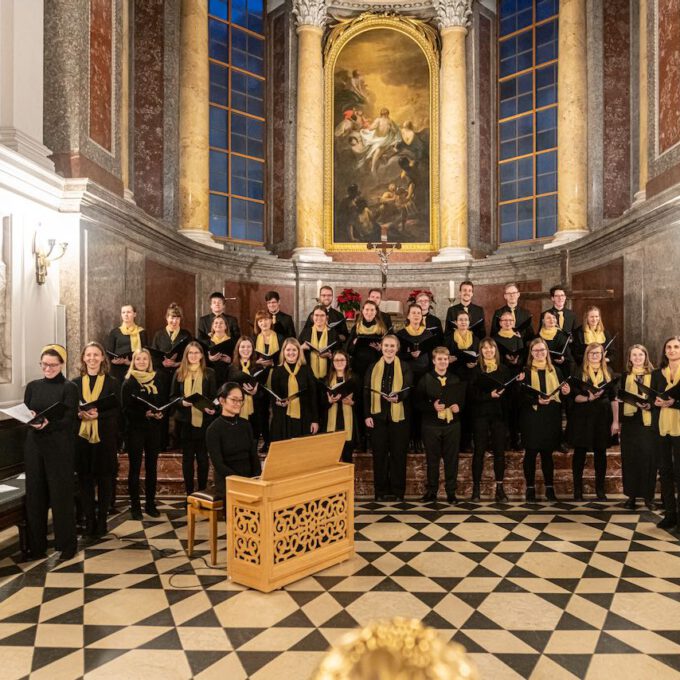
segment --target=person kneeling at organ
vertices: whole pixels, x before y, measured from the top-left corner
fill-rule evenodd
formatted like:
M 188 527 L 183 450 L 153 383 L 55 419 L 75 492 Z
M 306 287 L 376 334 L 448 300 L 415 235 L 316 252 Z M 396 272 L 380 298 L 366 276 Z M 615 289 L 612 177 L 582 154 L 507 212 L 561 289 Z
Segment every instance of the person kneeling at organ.
M 214 470 L 215 497 L 226 498 L 226 477 L 233 475 L 255 477 L 261 473 L 261 464 L 256 450 L 257 444 L 250 423 L 239 416 L 246 397 L 237 382 L 228 382 L 220 387 L 217 396 L 221 410 L 220 416 L 208 427 L 206 434 L 206 444 Z

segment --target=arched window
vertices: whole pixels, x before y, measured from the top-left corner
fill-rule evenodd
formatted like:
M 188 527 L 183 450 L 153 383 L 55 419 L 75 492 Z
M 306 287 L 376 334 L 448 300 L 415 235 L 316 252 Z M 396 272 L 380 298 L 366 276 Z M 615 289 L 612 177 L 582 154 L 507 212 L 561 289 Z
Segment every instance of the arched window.
M 216 238 L 260 243 L 264 242 L 265 206 L 265 13 L 264 0 L 209 0 L 210 116 L 210 230 Z
M 558 0 L 500 0 L 498 19 L 498 195 L 499 243 L 505 243 L 550 237 L 555 233 L 557 224 L 557 81 L 558 55 Z

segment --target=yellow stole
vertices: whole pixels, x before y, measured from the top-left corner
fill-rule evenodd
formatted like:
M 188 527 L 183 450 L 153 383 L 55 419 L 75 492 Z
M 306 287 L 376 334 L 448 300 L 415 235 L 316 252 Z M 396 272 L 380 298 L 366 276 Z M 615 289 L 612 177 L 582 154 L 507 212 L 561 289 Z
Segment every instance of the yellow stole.
M 328 360 L 322 357 L 316 352 L 312 351 L 310 354 L 310 364 L 312 372 L 316 378 L 321 379 L 327 375 L 328 369 Z M 317 349 L 324 349 L 328 344 L 328 328 L 325 327 L 320 337 L 318 337 L 315 327 L 312 327 L 310 334 L 310 344 Z
M 515 332 L 512 330 L 500 329 L 497 334 L 501 337 L 508 339 L 515 337 Z
M 599 331 L 592 331 L 587 325 L 584 329 L 584 341 L 586 345 L 593 343 L 598 343 L 604 346 L 606 343 L 606 338 L 605 334 L 603 330 Z
M 545 370 L 545 378 L 546 386 L 545 393 L 550 394 L 558 387 L 559 383 L 557 376 L 557 372 L 554 370 L 550 371 L 547 367 L 547 361 L 542 362 L 538 361 L 534 361 L 531 370 L 531 387 L 537 390 L 541 390 L 538 370 Z M 551 400 L 559 402 L 560 400 L 558 392 L 551 397 Z M 537 405 L 533 407 L 537 411 Z
M 460 350 L 465 350 L 471 347 L 473 340 L 473 336 L 472 332 L 468 329 L 467 331 L 461 332 L 457 330 L 454 331 L 453 338 L 455 343 Z
M 509 308 L 508 308 L 513 318 L 513 328 L 516 324 L 516 318 L 515 309 Z
M 604 382 L 608 381 L 608 375 L 602 364 L 599 369 L 595 369 L 590 365 L 588 365 L 587 370 L 583 372 L 582 380 L 587 381 L 589 378 L 593 386 L 598 387 Z
M 498 368 L 497 364 L 495 360 L 485 360 L 485 372 L 488 373 L 495 372 Z
M 223 335 L 219 336 L 217 334 L 213 333 L 210 336 L 213 345 L 217 345 L 230 339 L 231 338 L 227 335 Z
M 284 367 L 288 374 L 288 387 L 287 392 L 288 396 L 296 394 L 299 390 L 298 382 L 296 377 L 302 364 L 297 363 L 294 370 L 291 370 L 288 363 L 284 362 Z M 286 415 L 294 419 L 301 419 L 300 402 L 299 396 L 291 400 L 289 400 L 286 413 Z
M 202 389 L 203 373 L 199 365 L 194 369 L 190 368 L 188 374 L 185 378 L 183 384 L 183 388 L 184 396 L 187 397 L 197 393 L 200 394 Z M 201 427 L 203 423 L 203 412 L 192 405 L 191 410 L 191 425 L 194 427 Z
M 557 328 L 548 329 L 544 327 L 542 327 L 539 333 L 540 337 L 547 341 L 553 341 L 557 333 Z
M 355 325 L 356 333 L 358 335 L 382 335 L 385 331 L 385 330 L 381 322 L 380 322 L 377 317 L 373 326 L 368 326 L 364 325 L 362 317 Z
M 158 391 L 154 383 L 154 379 L 156 374 L 155 371 L 142 371 L 131 369 L 128 374 L 136 379 L 140 386 L 149 394 L 158 394 Z
M 130 343 L 132 352 L 138 351 L 142 349 L 140 334 L 144 329 L 136 324 L 129 328 L 122 324 L 119 328 L 122 335 L 130 337 Z
M 449 424 L 453 419 L 453 414 L 450 408 L 449 408 L 439 412 L 437 414 L 438 419 L 444 420 Z M 447 382 L 447 376 L 440 376 L 438 375 L 436 376 L 440 383 L 443 388 Z
M 419 336 L 425 331 L 425 325 L 420 326 L 418 329 L 414 329 L 409 325 L 404 326 L 404 328 L 409 335 L 414 337 Z
M 564 312 L 560 310 L 555 310 L 557 311 L 557 315 L 558 325 L 560 329 L 563 329 L 564 325 Z
M 84 403 L 89 403 L 95 401 L 100 397 L 103 387 L 105 379 L 105 375 L 98 375 L 95 381 L 94 387 L 90 391 L 90 384 L 89 375 L 85 374 L 82 378 L 82 395 Z M 91 420 L 87 421 L 83 420 L 80 425 L 79 436 L 88 440 L 89 444 L 95 444 L 100 442 L 98 426 L 98 420 Z
M 244 392 L 244 402 L 241 410 L 240 417 L 246 419 L 248 419 L 254 412 L 254 402 L 252 396 Z M 245 374 L 250 375 L 250 361 L 241 360 L 241 369 Z
M 373 391 L 371 395 L 371 413 L 376 414 L 381 412 L 381 388 L 385 365 L 384 358 L 381 358 L 375 365 L 372 371 L 371 378 L 371 388 Z M 399 392 L 403 386 L 403 376 L 400 359 L 395 356 L 394 363 L 394 371 L 391 392 Z M 393 422 L 400 422 L 405 419 L 403 402 L 391 403 L 391 417 Z
M 255 348 L 257 352 L 263 353 L 274 354 L 280 350 L 277 335 L 273 330 L 270 333 L 268 342 L 265 342 L 264 333 L 259 333 L 256 338 L 256 344 Z M 266 353 L 265 347 L 267 344 L 270 350 Z
M 659 423 L 659 431 L 662 436 L 669 435 L 673 437 L 680 437 L 680 410 L 673 408 L 663 408 L 660 410 Z M 667 383 L 666 390 L 676 385 L 680 382 L 680 366 L 673 377 L 671 374 L 670 366 L 668 366 L 662 370 L 662 374 L 665 378 Z
M 636 378 L 642 377 L 642 383 L 648 387 L 651 385 L 651 373 L 646 373 L 644 369 L 637 369 L 633 368 L 631 372 L 627 375 L 625 383 L 625 390 L 632 394 L 640 393 L 637 385 Z M 639 408 L 624 402 L 623 411 L 624 416 L 633 416 Z M 642 415 L 643 425 L 650 426 L 652 421 L 652 415 L 650 411 L 646 410 L 642 410 Z
M 344 425 L 345 441 L 351 441 L 353 432 L 353 411 L 352 407 L 339 401 L 342 407 Z M 335 432 L 336 428 L 338 408 L 338 402 L 331 404 L 328 412 L 327 431 L 330 432 Z M 338 383 L 337 377 L 330 383 L 330 387 L 335 387 Z
M 179 328 L 173 331 L 171 328 L 166 326 L 166 331 L 168 334 L 170 338 L 171 342 L 173 345 L 181 329 Z

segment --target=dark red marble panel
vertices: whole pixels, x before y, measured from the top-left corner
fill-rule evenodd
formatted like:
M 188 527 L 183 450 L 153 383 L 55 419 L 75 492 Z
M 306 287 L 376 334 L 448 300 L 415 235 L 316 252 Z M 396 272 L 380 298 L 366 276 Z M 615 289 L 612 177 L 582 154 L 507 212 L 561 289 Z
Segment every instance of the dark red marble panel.
M 196 288 L 195 275 L 184 271 L 173 268 L 147 258 L 145 265 L 145 314 L 144 325 L 151 340 L 155 332 L 165 327 L 165 313 L 169 304 L 174 301 L 182 308 L 184 316 L 182 326 L 195 334 L 196 328 L 196 309 L 195 304 Z
M 77 152 L 69 152 L 51 155 L 51 158 L 55 165 L 55 169 L 57 173 L 65 177 L 86 177 L 97 184 L 115 193 L 121 197 L 123 193 L 123 184 L 120 178 L 116 177 L 96 163 Z
M 163 217 L 163 156 L 164 70 L 163 66 L 164 50 L 164 0 L 135 0 L 134 13 L 134 191 L 136 203 L 153 217 Z
M 680 164 L 676 164 L 667 170 L 649 181 L 646 186 L 646 193 L 648 199 L 670 187 L 680 183 Z
M 112 49 L 112 0 L 90 0 L 90 39 L 89 62 L 90 66 L 89 81 L 90 89 L 89 112 L 89 137 L 106 149 L 111 151 L 112 143 L 112 67 L 113 60 Z
M 630 205 L 630 155 L 631 133 L 630 104 L 630 8 L 628 0 L 609 0 L 603 4 L 603 72 L 604 94 L 603 148 L 604 156 L 603 199 L 603 213 L 605 218 L 619 217 Z
M 486 326 L 487 333 L 489 332 L 494 311 L 506 304 L 503 295 L 505 283 L 502 284 L 476 284 L 474 288 L 474 295 L 473 302 L 483 307 L 485 312 Z M 529 310 L 532 315 L 534 328 L 537 326 L 543 306 L 545 306 L 541 300 L 523 300 L 520 295 L 519 305 Z M 542 290 L 542 282 L 539 280 L 531 280 L 529 281 L 516 281 L 519 292 L 534 292 Z
M 272 168 L 271 189 L 272 241 L 275 245 L 284 239 L 285 217 L 284 207 L 285 185 L 286 130 L 288 122 L 286 114 L 286 101 L 287 93 L 290 83 L 286 76 L 287 19 L 285 11 L 272 18 L 270 31 L 271 59 L 271 77 L 270 81 L 272 93 L 272 119 L 270 127 L 273 139 L 271 164 Z
M 479 110 L 477 116 L 480 154 L 479 177 L 479 237 L 480 243 L 491 246 L 492 241 L 492 187 L 494 174 L 492 170 L 493 165 L 491 156 L 492 148 L 492 60 L 491 21 L 485 17 L 480 15 L 479 20 Z
M 680 0 L 658 0 L 658 104 L 659 112 L 658 127 L 659 151 L 663 152 L 676 144 L 680 142 Z
M 295 290 L 294 286 L 277 285 L 266 283 L 256 283 L 225 281 L 225 296 L 237 298 L 234 300 L 227 300 L 225 307 L 226 312 L 238 318 L 242 334 L 253 335 L 253 323 L 256 311 L 267 308 L 263 296 L 272 289 L 279 292 L 282 311 L 294 316 L 294 308 Z M 206 314 L 208 302 L 206 301 Z

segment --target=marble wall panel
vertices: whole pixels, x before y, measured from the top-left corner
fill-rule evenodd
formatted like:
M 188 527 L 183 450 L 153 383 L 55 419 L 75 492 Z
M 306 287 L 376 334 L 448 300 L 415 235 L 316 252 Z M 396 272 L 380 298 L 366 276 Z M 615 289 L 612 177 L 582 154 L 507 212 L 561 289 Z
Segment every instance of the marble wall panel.
M 165 328 L 165 313 L 168 306 L 171 302 L 175 302 L 182 308 L 184 315 L 182 326 L 189 330 L 192 334 L 196 332 L 196 305 L 196 278 L 195 274 L 168 266 L 147 257 L 145 271 L 145 324 L 150 340 L 159 329 Z
M 271 290 L 276 290 L 280 296 L 281 310 L 294 316 L 295 292 L 294 286 L 251 282 L 236 282 L 228 280 L 224 282 L 225 297 L 233 297 L 237 300 L 227 300 L 225 307 L 227 312 L 237 318 L 242 334 L 253 335 L 254 331 L 253 323 L 256 311 L 266 309 L 264 295 Z
M 134 193 L 136 203 L 153 217 L 163 216 L 164 156 L 164 5 L 163 0 L 134 0 L 134 84 L 134 133 Z
M 607 0 L 603 5 L 603 81 L 604 87 L 603 120 L 603 214 L 606 219 L 619 216 L 630 206 L 631 188 L 631 118 L 630 114 L 631 56 L 630 30 L 631 26 L 630 4 L 628 0 Z
M 503 297 L 504 287 L 505 283 L 498 283 L 480 284 L 475 282 L 473 303 L 484 307 L 486 328 L 487 334 L 490 330 L 494 312 L 497 309 L 505 305 L 505 301 Z M 520 295 L 519 306 L 526 308 L 532 315 L 534 328 L 538 325 L 542 308 L 549 306 L 541 300 L 523 300 Z M 517 286 L 520 292 L 538 291 L 542 290 L 542 280 L 529 280 L 527 281 L 517 281 Z
M 492 114 L 495 90 L 494 73 L 492 55 L 492 25 L 491 20 L 483 15 L 479 16 L 479 95 L 480 103 L 477 119 L 480 151 L 479 166 L 479 238 L 480 244 L 491 246 L 494 240 L 492 236 L 492 218 L 493 212 L 492 205 L 493 197 L 492 189 L 495 182 L 495 160 L 492 156 L 495 147 L 493 141 L 493 123 Z
M 113 41 L 112 28 L 112 5 L 111 0 L 91 0 L 90 7 L 89 79 L 90 85 L 89 110 L 89 135 L 91 139 L 106 149 L 111 151 L 112 141 L 112 118 L 113 62 L 112 45 Z
M 659 152 L 662 153 L 680 142 L 680 69 L 680 0 L 658 0 L 658 108 L 658 134 Z

